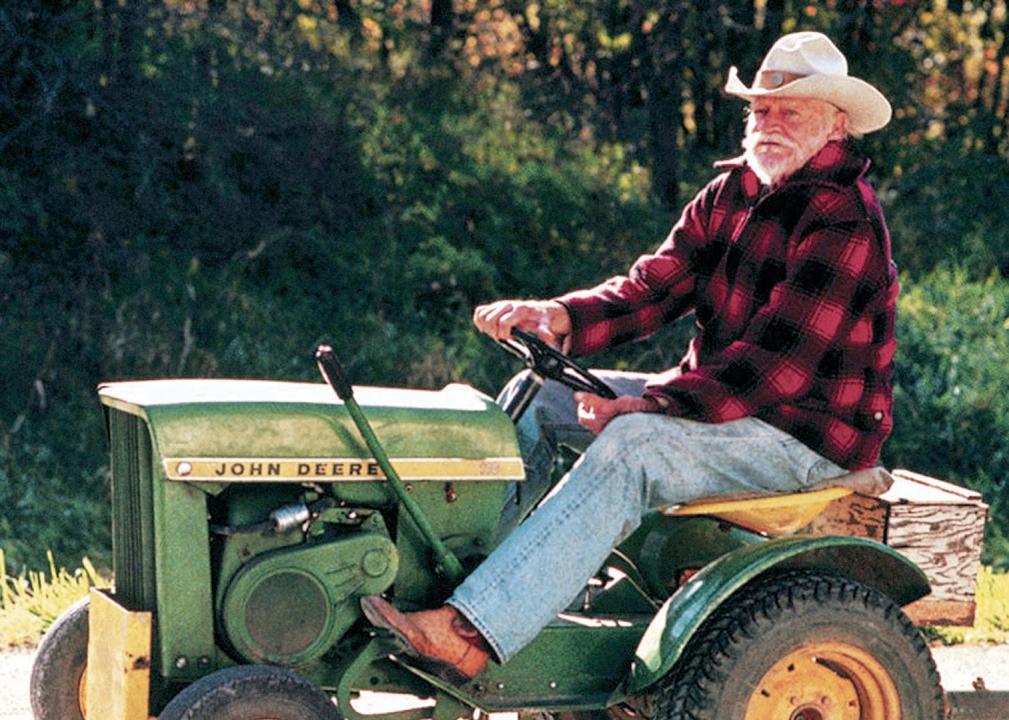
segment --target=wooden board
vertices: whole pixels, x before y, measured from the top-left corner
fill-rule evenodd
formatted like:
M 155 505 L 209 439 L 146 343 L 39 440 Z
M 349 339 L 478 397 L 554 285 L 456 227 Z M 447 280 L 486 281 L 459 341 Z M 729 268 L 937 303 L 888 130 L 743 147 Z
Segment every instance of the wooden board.
M 937 600 L 973 601 L 986 513 L 986 507 L 970 505 L 953 506 L 904 504 L 891 506 L 887 534 L 887 544 L 899 551 L 925 570 L 933 586 L 931 598 Z
M 887 506 L 877 498 L 854 494 L 832 502 L 810 525 L 812 533 L 818 535 L 840 535 L 864 537 L 884 542 L 887 514 Z
M 983 504 L 981 494 L 976 491 L 938 479 L 901 469 L 893 470 L 894 483 L 888 491 L 881 495 L 880 499 L 892 504 L 904 503 L 950 505 L 962 504 L 969 505 Z
M 860 536 L 883 542 L 904 554 L 925 572 L 932 586 L 932 594 L 904 608 L 912 620 L 919 624 L 972 625 L 975 609 L 974 596 L 987 508 L 976 491 L 905 470 L 894 470 L 894 485 L 880 497 L 854 495 L 834 501 L 809 527 L 814 534 L 836 534 Z
M 949 707 L 949 720 L 1004 720 L 1009 717 L 1009 691 L 994 691 L 976 690 L 970 691 L 949 692 L 947 696 Z
M 963 601 L 948 601 L 936 600 L 929 596 L 921 599 L 903 607 L 904 611 L 914 624 L 919 625 L 956 626 L 973 626 L 976 608 L 975 600 Z

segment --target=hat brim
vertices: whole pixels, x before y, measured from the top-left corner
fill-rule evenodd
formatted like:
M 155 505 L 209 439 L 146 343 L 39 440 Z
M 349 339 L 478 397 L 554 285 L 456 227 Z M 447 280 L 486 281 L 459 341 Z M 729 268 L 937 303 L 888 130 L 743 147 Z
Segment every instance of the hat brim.
M 739 78 L 737 68 L 732 66 L 724 89 L 726 93 L 747 99 L 762 97 L 797 97 L 818 99 L 831 103 L 846 113 L 849 131 L 859 134 L 869 133 L 885 126 L 892 118 L 892 108 L 881 92 L 865 81 L 852 77 L 819 74 L 801 78 L 776 88 L 747 87 Z

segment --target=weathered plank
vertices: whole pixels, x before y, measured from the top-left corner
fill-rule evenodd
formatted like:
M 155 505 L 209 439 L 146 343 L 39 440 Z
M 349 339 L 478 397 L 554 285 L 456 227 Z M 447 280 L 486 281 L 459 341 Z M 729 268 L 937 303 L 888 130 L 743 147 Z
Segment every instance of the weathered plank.
M 947 694 L 950 720 L 1004 720 L 1009 717 L 1009 692 L 1003 691 L 976 691 L 972 692 L 952 692 Z
M 901 552 L 921 568 L 931 582 L 932 594 L 904 608 L 916 624 L 972 624 L 975 610 L 974 596 L 987 508 L 976 491 L 905 470 L 894 470 L 894 484 L 878 498 L 855 494 L 835 501 L 809 526 L 812 533 L 861 536 L 883 542 Z
M 888 506 L 877 498 L 854 494 L 834 501 L 813 521 L 810 527 L 812 533 L 818 535 L 840 535 L 864 537 L 884 542 Z
M 890 507 L 887 535 L 887 544 L 899 551 L 921 567 L 932 584 L 932 598 L 936 600 L 972 600 L 979 564 L 986 508 L 975 505 L 927 505 L 901 504 Z
M 917 625 L 969 626 L 973 625 L 976 609 L 976 605 L 973 599 L 957 601 L 949 600 L 934 600 L 930 595 L 903 607 L 905 614 Z
M 907 480 L 916 485 L 938 489 L 946 493 L 959 497 L 968 502 L 983 502 L 982 496 L 980 492 L 942 480 L 904 469 L 895 469 L 892 474 L 895 479 Z

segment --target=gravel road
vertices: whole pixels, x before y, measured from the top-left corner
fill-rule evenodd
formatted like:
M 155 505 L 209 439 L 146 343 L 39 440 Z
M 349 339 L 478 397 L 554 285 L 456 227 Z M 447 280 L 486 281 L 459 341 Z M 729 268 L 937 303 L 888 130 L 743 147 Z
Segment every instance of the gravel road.
M 944 687 L 949 691 L 968 691 L 980 677 L 986 689 L 1009 691 L 1009 645 L 984 646 L 933 647 L 933 654 L 943 680 Z M 29 676 L 34 653 L 26 651 L 0 653 L 0 720 L 32 720 L 28 696 Z

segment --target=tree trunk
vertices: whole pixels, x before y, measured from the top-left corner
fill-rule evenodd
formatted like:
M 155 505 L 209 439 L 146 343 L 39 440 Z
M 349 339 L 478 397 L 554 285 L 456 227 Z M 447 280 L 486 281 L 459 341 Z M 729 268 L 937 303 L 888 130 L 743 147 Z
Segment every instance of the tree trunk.
M 430 31 L 430 39 L 428 47 L 429 56 L 436 57 L 442 54 L 452 35 L 454 26 L 454 12 L 452 0 L 431 0 Z
M 781 34 L 785 15 L 785 0 L 767 0 L 765 8 L 764 18 L 764 22 L 761 35 L 762 54 L 766 52 Z
M 137 64 L 136 59 L 136 42 L 143 34 L 142 25 L 147 16 L 147 0 L 133 0 L 117 8 L 119 36 L 119 50 L 116 65 L 116 71 L 120 84 L 129 87 L 133 85 L 136 79 Z
M 101 31 L 101 41 L 102 53 L 100 66 L 105 69 L 107 74 L 111 76 L 115 60 L 115 54 L 116 40 L 113 17 L 113 8 L 116 4 L 115 0 L 101 0 L 101 19 L 100 23 Z
M 712 47 L 718 45 L 718 38 L 722 33 L 718 6 L 714 4 L 702 5 L 702 10 L 695 10 L 694 26 L 697 30 L 694 39 L 693 53 L 695 59 L 693 64 L 696 70 L 693 74 L 690 91 L 694 106 L 695 142 L 703 146 L 710 147 L 716 142 L 711 105 L 712 90 L 710 77 L 708 73 Z
M 351 45 L 355 47 L 361 38 L 361 20 L 360 16 L 354 8 L 350 0 L 333 0 L 337 11 L 337 21 L 340 26 L 350 34 Z
M 674 209 L 678 201 L 679 164 L 678 159 L 678 133 L 682 123 L 682 79 L 680 75 L 682 54 L 681 50 L 682 18 L 679 10 L 667 10 L 656 26 L 651 42 L 651 74 L 647 81 L 649 140 L 652 163 L 652 190 L 665 208 Z
M 757 63 L 769 47 L 758 47 L 764 36 L 754 30 L 756 18 L 755 5 L 752 1 L 731 5 L 727 30 L 720 38 L 721 56 L 724 60 L 722 68 L 717 68 L 720 86 L 711 88 L 712 103 L 714 110 L 716 141 L 715 147 L 722 153 L 730 154 L 738 152 L 743 129 L 742 115 L 745 101 L 724 94 L 720 89 L 727 78 L 729 67 L 746 62 Z M 757 65 L 739 68 L 748 82 L 751 73 L 756 73 Z

